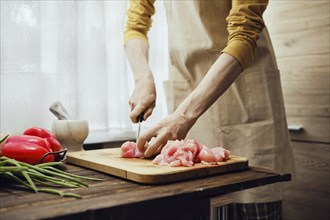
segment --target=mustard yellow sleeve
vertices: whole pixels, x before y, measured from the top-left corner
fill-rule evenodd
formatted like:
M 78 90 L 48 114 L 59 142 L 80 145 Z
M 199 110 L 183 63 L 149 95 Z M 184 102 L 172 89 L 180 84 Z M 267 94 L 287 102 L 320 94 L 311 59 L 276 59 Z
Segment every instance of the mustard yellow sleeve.
M 262 15 L 268 4 L 268 0 L 232 0 L 232 8 L 227 18 L 226 19 L 228 24 L 227 29 L 229 34 L 228 41 L 227 45 L 222 52 L 228 53 L 237 59 L 243 68 L 244 69 L 251 63 L 254 57 L 257 45 L 256 43 L 259 38 L 259 35 L 262 31 L 265 25 L 263 20 Z
M 155 11 L 154 4 L 155 0 L 130 0 L 130 3 L 129 8 L 127 13 L 127 17 L 124 35 L 124 40 L 125 44 L 130 40 L 134 38 L 139 38 L 144 40 L 148 43 L 148 39 L 147 34 L 151 26 L 152 22 L 151 16 L 155 13 Z

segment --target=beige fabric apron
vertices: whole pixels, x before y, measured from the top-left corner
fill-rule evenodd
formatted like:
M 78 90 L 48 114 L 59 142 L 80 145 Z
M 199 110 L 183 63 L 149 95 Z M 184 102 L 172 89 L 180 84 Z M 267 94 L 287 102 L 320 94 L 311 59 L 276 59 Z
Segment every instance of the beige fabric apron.
M 232 85 L 218 100 L 197 122 L 188 134 L 188 138 L 192 138 L 200 141 L 210 147 L 215 146 L 224 146 L 230 150 L 232 154 L 247 157 L 250 165 L 271 168 L 280 171 L 290 171 L 293 166 L 293 157 L 288 134 L 279 74 L 272 47 L 266 27 L 259 38 L 255 59 L 252 65 L 244 71 Z M 214 1 L 165 1 L 165 5 L 168 22 L 170 56 L 169 80 L 164 82 L 164 86 L 169 110 L 172 113 L 181 102 L 199 83 L 220 54 L 221 50 L 226 46 L 228 36 L 226 19 L 231 7 L 231 0 L 218 0 Z M 281 200 L 281 184 L 273 184 L 250 190 L 245 190 L 238 194 L 237 202 L 264 202 Z

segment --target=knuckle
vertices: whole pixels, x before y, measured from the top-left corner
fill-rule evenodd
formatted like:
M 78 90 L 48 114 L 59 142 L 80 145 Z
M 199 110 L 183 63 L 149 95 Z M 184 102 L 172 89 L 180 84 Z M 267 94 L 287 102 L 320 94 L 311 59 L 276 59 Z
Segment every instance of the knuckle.
M 156 98 L 156 94 L 155 93 L 151 93 L 150 95 L 149 93 L 149 97 L 151 101 L 151 102 L 155 102 Z
M 173 140 L 177 140 L 178 139 L 178 135 L 177 135 L 174 133 L 172 133 L 172 136 L 171 136 Z
M 147 139 L 147 135 L 145 134 L 141 134 L 139 137 L 139 142 L 140 140 L 142 144 L 142 142 L 145 143 Z
M 178 135 L 176 131 L 174 130 L 170 130 L 169 133 L 169 137 L 173 140 L 174 140 L 178 139 Z

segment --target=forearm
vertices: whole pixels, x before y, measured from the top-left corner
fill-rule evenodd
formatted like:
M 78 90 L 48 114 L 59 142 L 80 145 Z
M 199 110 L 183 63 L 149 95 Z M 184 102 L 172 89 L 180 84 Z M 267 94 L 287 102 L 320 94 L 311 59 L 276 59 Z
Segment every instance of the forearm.
M 176 111 L 178 113 L 189 120 L 195 121 L 217 100 L 229 87 L 239 75 L 242 71 L 242 68 L 238 61 L 230 55 L 223 53 L 212 66 L 204 78 L 201 82 L 196 88 L 179 106 Z
M 144 40 L 138 39 L 131 39 L 126 44 L 126 53 L 132 69 L 134 77 L 135 84 L 134 89 L 129 100 L 129 104 L 131 108 L 131 112 L 130 115 L 131 121 L 135 123 L 138 122 L 138 117 L 142 112 L 145 120 L 151 115 L 154 108 L 156 104 L 156 90 L 153 75 L 148 63 L 148 44 Z
M 144 40 L 140 39 L 132 39 L 126 43 L 126 45 L 125 49 L 127 57 L 132 69 L 134 76 L 135 83 L 137 83 L 141 81 L 152 80 L 153 80 L 153 76 L 149 66 L 148 63 L 148 45 Z

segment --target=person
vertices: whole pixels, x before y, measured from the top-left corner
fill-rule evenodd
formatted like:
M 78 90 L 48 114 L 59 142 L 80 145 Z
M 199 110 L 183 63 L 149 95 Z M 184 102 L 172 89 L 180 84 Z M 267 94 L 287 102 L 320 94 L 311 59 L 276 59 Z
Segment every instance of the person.
M 188 1 L 164 1 L 166 11 L 169 39 L 169 78 L 164 84 L 167 102 L 170 114 L 141 135 L 137 141 L 137 147 L 147 157 L 152 157 L 158 154 L 168 140 L 191 138 L 198 140 L 209 147 L 216 146 L 225 146 L 234 155 L 244 156 L 249 159 L 249 164 L 253 166 L 265 167 L 281 171 L 286 171 L 293 166 L 292 152 L 288 133 L 279 73 L 276 62 L 270 38 L 262 16 L 268 4 L 267 0 L 206 0 Z M 152 16 L 155 12 L 154 0 L 130 0 L 124 36 L 126 53 L 134 75 L 135 87 L 131 95 L 129 102 L 131 109 L 130 117 L 132 122 L 137 123 L 139 114 L 144 114 L 144 120 L 148 119 L 156 105 L 156 90 L 153 75 L 148 62 L 148 32 L 152 24 Z M 242 191 L 237 198 L 238 202 L 234 211 L 236 219 L 251 218 L 266 219 L 281 219 L 281 184 L 272 184 L 255 189 Z

